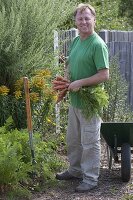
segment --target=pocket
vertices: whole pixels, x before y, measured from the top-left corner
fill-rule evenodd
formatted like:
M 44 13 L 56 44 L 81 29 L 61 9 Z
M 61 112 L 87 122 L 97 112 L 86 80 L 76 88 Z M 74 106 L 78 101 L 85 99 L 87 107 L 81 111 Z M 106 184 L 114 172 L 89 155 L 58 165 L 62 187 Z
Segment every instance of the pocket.
M 84 125 L 82 129 L 81 138 L 83 144 L 90 144 L 95 142 L 99 140 L 100 140 L 100 128 L 101 124 L 100 120 L 96 120 L 96 118 L 94 121 L 93 119 L 89 125 Z

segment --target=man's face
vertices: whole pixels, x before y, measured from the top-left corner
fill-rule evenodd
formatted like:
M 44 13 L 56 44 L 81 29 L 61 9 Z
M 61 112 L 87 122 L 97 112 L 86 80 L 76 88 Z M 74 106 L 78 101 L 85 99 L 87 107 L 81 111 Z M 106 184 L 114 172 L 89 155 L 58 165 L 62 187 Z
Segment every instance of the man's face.
M 91 12 L 87 7 L 86 9 L 81 12 L 82 11 L 78 11 L 75 18 L 75 25 L 77 26 L 77 30 L 78 29 L 80 34 L 89 35 L 93 33 L 95 25 L 95 18 Z

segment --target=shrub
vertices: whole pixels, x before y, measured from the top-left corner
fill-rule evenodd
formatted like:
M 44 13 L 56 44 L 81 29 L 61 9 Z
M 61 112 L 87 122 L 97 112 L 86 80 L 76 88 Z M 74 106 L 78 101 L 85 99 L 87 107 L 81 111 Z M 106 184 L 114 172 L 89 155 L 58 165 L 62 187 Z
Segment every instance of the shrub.
M 6 119 L 9 117 L 10 113 L 13 113 L 13 118 L 15 121 L 17 128 L 24 128 L 26 123 L 25 110 L 24 108 L 25 104 L 23 99 L 16 100 L 13 96 L 15 90 L 15 84 L 17 80 L 24 76 L 31 78 L 33 73 L 38 69 L 44 69 L 48 68 L 55 74 L 57 70 L 55 66 L 54 43 L 54 30 L 58 29 L 59 24 L 63 23 L 72 10 L 75 2 L 69 0 L 65 1 L 59 0 L 53 1 L 39 0 L 0 0 L 0 86 L 6 86 L 9 90 L 8 96 L 0 97 L 0 102 L 2 106 L 0 111 L 1 117 L 0 125 L 3 125 Z M 39 109 L 38 115 L 44 115 L 46 108 L 49 109 L 50 101 L 45 99 L 45 106 L 43 107 L 44 100 L 43 99 L 40 106 L 34 106 L 36 109 L 36 113 Z M 42 117 L 40 122 L 36 122 L 37 127 L 39 123 L 43 123 Z M 18 90 L 16 96 L 20 94 Z M 35 98 L 35 93 L 31 96 Z M 5 102 L 4 106 L 1 102 Z
M 110 62 L 110 77 L 109 81 L 105 83 L 105 88 L 109 95 L 109 103 L 108 107 L 104 109 L 103 116 L 103 121 L 110 121 L 123 122 L 127 122 L 132 121 L 133 113 L 128 103 L 127 95 L 128 91 L 128 84 L 124 77 L 122 75 L 120 71 L 118 61 L 118 57 L 116 56 L 112 58 L 112 59 Z
M 0 192 L 11 192 L 10 195 L 13 195 L 16 188 L 17 188 L 22 196 L 24 190 L 27 191 L 27 195 L 29 194 L 28 191 L 31 187 L 34 191 L 35 188 L 49 180 L 54 180 L 54 174 L 59 168 L 63 166 L 63 163 L 56 154 L 57 146 L 57 138 L 52 139 L 50 137 L 42 141 L 40 133 L 34 133 L 34 137 L 33 139 L 35 155 L 36 164 L 32 165 L 31 151 L 29 143 L 29 136 L 26 130 L 19 131 L 16 129 L 9 130 L 11 127 L 11 119 L 8 119 L 4 127 L 0 127 L 0 143 L 1 141 L 0 150 L 0 178 L 1 176 L 0 183 Z

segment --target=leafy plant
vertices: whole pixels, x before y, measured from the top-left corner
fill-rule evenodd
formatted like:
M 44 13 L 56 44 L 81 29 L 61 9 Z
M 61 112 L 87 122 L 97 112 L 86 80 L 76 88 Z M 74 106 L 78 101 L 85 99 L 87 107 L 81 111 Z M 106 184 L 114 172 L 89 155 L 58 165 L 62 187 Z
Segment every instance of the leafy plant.
M 1 127 L 12 112 L 12 116 L 18 129 L 25 128 L 26 121 L 25 108 L 25 103 L 22 98 L 14 99 L 14 90 L 16 97 L 21 97 L 20 91 L 16 90 L 15 85 L 17 80 L 25 76 L 32 77 L 34 72 L 38 69 L 44 69 L 49 68 L 55 75 L 57 71 L 55 60 L 54 49 L 54 30 L 58 30 L 58 25 L 64 22 L 67 17 L 71 12 L 73 8 L 75 1 L 69 1 L 71 0 L 63 1 L 59 0 L 53 1 L 39 0 L 0 0 L 0 86 L 8 87 L 9 91 L 8 96 L 7 95 L 0 97 L 0 102 L 2 106 L 0 112 L 1 117 L 0 122 Z M 36 122 L 37 126 L 41 123 L 40 127 L 44 127 L 43 117 L 45 113 L 46 107 L 48 111 L 51 102 L 50 99 L 45 100 L 45 107 L 43 107 L 44 103 L 44 98 L 41 101 L 41 106 L 38 107 L 34 106 L 36 109 L 36 114 L 39 109 L 39 113 L 41 116 L 41 122 Z M 32 94 L 32 98 L 38 98 L 36 93 Z M 38 118 L 36 116 L 36 121 Z
M 133 199 L 133 195 L 131 194 L 128 194 L 124 195 L 125 196 L 121 199 L 124 200 L 132 200 Z
M 105 83 L 105 90 L 108 92 L 109 96 L 109 103 L 108 107 L 104 109 L 103 116 L 103 121 L 118 121 L 127 122 L 132 120 L 133 114 L 130 107 L 128 103 L 127 97 L 128 89 L 128 84 L 124 77 L 122 75 L 120 71 L 118 61 L 118 57 L 116 56 L 112 58 L 112 59 L 110 62 L 110 77 L 109 81 Z
M 0 72 L 0 84 L 6 85 L 7 87 L 12 88 L 16 80 L 21 77 L 31 73 L 35 69 L 41 68 L 45 68 L 45 66 L 50 66 L 53 68 L 54 64 L 53 39 L 53 31 L 56 30 L 59 24 L 63 23 L 71 11 L 75 2 L 73 0 L 72 2 L 68 0 L 63 2 L 60 0 L 53 1 L 39 0 L 41 1 L 33 0 L 23 0 L 25 1 L 17 0 L 1 0 L 0 3 L 0 39 L 0 65 L 2 66 Z M 52 11 L 56 10 L 56 12 Z
M 101 116 L 102 114 L 102 112 L 103 108 L 108 106 L 108 95 L 107 93 L 102 86 L 96 86 L 92 87 L 86 87 L 82 88 L 79 90 L 79 94 L 81 98 L 81 109 L 85 118 L 90 119 L 95 115 Z
M 19 131 L 15 129 L 10 129 L 12 121 L 10 117 L 4 127 L 0 127 L 0 140 L 1 144 L 0 149 L 0 177 L 1 175 L 0 184 L 0 190 L 2 193 L 9 192 L 9 196 L 19 196 L 19 199 L 21 199 L 21 195 L 23 196 L 22 199 L 24 198 L 24 195 L 29 196 L 30 188 L 35 189 L 50 180 L 54 180 L 54 174 L 58 169 L 63 167 L 63 163 L 60 159 L 56 153 L 57 149 L 57 142 L 58 141 L 57 137 L 47 136 L 43 142 L 40 133 L 34 133 L 34 147 L 36 164 L 32 166 L 32 161 L 30 148 L 29 141 L 29 136 L 26 130 Z M 19 191 L 18 194 L 15 194 L 15 187 Z M 32 179 L 33 171 L 35 179 Z M 25 195 L 24 193 L 25 190 Z
M 131 0 L 119 0 L 119 14 L 121 17 L 126 16 L 127 17 L 129 22 L 131 25 L 132 27 L 133 23 L 133 10 L 132 9 L 133 5 L 133 1 Z
M 56 101 L 56 95 L 51 86 L 51 71 L 47 69 L 43 69 L 45 70 L 38 70 L 32 74 L 31 78 L 29 79 L 30 89 L 31 109 L 32 109 L 33 119 L 34 130 L 39 131 L 44 135 L 45 133 L 45 124 L 47 121 L 48 116 L 52 108 L 52 103 Z M 4 86 L 0 87 L 0 97 L 1 105 L 0 112 L 1 116 L 0 125 L 3 125 L 8 117 L 11 116 L 13 117 L 15 127 L 19 129 L 26 128 L 26 110 L 25 95 L 23 78 L 20 78 L 20 79 L 16 81 L 14 88 L 15 88 L 13 95 L 9 94 L 8 95 L 9 90 Z M 2 87 L 5 87 L 6 89 L 5 91 Z
M 9 189 L 13 188 L 16 184 L 17 186 L 19 182 L 28 180 L 28 171 L 29 173 L 32 169 L 30 162 L 28 163 L 24 163 L 22 157 L 22 146 L 21 144 L 16 142 L 16 141 L 11 142 L 9 138 L 10 138 L 10 134 L 4 134 L 0 135 L 1 146 L 0 147 L 0 155 L 1 153 L 0 160 L 0 177 L 1 175 L 0 184 L 0 188 L 2 193 L 6 187 Z M 12 135 L 13 137 L 13 134 Z

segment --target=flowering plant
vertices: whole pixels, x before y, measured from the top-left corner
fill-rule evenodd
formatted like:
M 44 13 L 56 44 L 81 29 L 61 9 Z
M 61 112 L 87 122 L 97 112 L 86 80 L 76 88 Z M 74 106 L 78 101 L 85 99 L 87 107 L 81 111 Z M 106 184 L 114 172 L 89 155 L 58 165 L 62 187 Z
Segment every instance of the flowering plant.
M 30 92 L 30 96 L 32 113 L 32 117 L 34 129 L 38 130 L 42 132 L 43 132 L 44 128 L 44 124 L 47 120 L 49 116 L 48 115 L 52 106 L 52 102 L 56 102 L 57 98 L 56 94 L 53 90 L 51 86 L 51 71 L 47 69 L 42 69 L 34 72 L 34 74 L 29 78 Z M 14 83 L 14 90 L 13 95 L 9 94 L 10 90 L 5 86 L 0 86 L 0 97 L 3 102 L 3 98 L 7 98 L 6 107 L 9 102 L 13 102 L 11 103 L 10 104 L 10 114 L 14 120 L 17 128 L 25 128 L 26 126 L 26 117 L 25 98 L 24 85 L 23 81 L 23 77 L 22 77 Z M 5 121 L 8 118 L 4 118 Z M 5 116 L 8 117 L 10 116 Z

